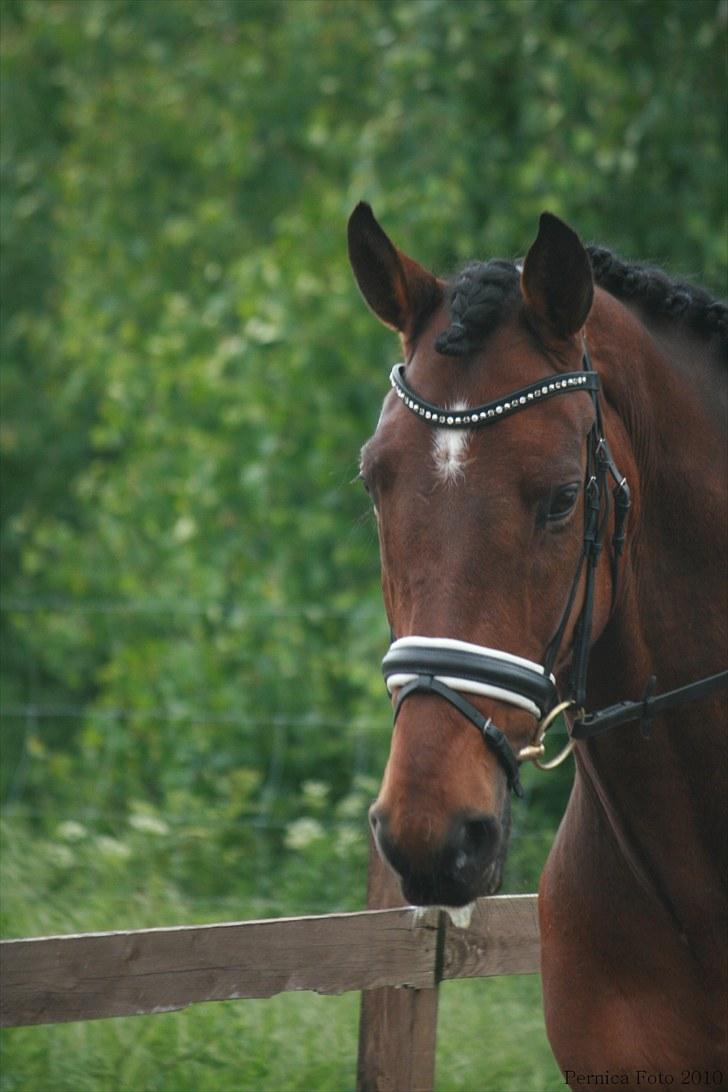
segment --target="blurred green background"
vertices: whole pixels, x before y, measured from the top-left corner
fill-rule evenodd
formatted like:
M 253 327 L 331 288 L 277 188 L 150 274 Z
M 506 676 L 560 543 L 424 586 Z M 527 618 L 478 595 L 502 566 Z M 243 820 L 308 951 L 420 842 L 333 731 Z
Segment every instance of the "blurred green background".
M 726 0 L 2 0 L 2 678 L 3 936 L 106 929 L 357 908 L 365 902 L 366 810 L 386 758 L 390 721 L 377 664 L 389 640 L 379 596 L 376 532 L 355 477 L 359 447 L 373 429 L 397 345 L 366 311 L 347 268 L 344 224 L 356 200 L 367 199 L 397 244 L 440 273 L 470 259 L 524 254 L 543 208 L 564 216 L 584 237 L 724 292 L 726 261 Z M 353 1086 L 357 1000 L 288 997 L 274 1001 L 211 1006 L 164 1017 L 7 1032 L 2 1090 L 340 1089 Z M 520 1091 L 563 1087 L 542 1033 L 537 979 L 448 984 L 443 990 L 437 1088 Z M 506 891 L 532 891 L 570 786 L 569 769 L 548 779 L 530 775 L 526 806 L 518 805 Z

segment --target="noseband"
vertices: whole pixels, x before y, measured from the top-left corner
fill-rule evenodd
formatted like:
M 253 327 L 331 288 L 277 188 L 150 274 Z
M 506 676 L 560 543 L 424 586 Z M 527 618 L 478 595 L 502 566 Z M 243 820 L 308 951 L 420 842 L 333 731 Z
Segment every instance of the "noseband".
M 518 763 L 527 759 L 538 761 L 543 754 L 545 730 L 560 712 L 572 705 L 578 710 L 570 743 L 558 759 L 541 768 L 549 768 L 571 751 L 575 740 L 587 738 L 617 724 L 641 718 L 644 730 L 651 717 L 668 708 L 705 695 L 728 683 L 728 671 L 657 697 L 649 697 L 652 681 L 641 702 L 623 702 L 591 715 L 585 713 L 587 670 L 591 639 L 597 565 L 602 551 L 612 503 L 614 507 L 614 527 L 611 539 L 612 609 L 616 600 L 620 560 L 624 549 L 630 493 L 626 479 L 617 469 L 604 434 L 599 396 L 600 382 L 585 345 L 581 371 L 552 375 L 476 408 L 454 411 L 429 403 L 413 391 L 404 378 L 405 364 L 395 364 L 390 376 L 391 386 L 404 405 L 421 420 L 439 429 L 482 429 L 540 402 L 571 392 L 588 392 L 594 406 L 594 421 L 587 437 L 583 546 L 559 625 L 540 664 L 505 651 L 447 638 L 411 636 L 394 640 L 381 665 L 389 693 L 397 692 L 394 713 L 395 721 L 405 700 L 414 694 L 434 694 L 446 700 L 476 726 L 500 764 L 515 795 L 523 796 Z M 528 711 L 539 722 L 533 744 L 515 753 L 505 735 L 462 694 L 483 695 Z M 560 702 L 553 671 L 584 572 L 584 596 L 574 632 L 568 700 Z
M 584 564 L 587 568 L 586 589 L 574 643 L 574 663 L 576 671 L 572 678 L 572 701 L 581 705 L 584 700 L 588 648 L 590 640 L 596 568 L 608 515 L 608 500 L 604 503 L 606 479 L 610 473 L 615 482 L 615 502 L 618 514 L 613 541 L 615 568 L 624 543 L 624 525 L 629 505 L 629 492 L 625 478 L 617 470 L 603 434 L 598 395 L 600 382 L 585 348 L 582 371 L 549 376 L 486 404 L 462 411 L 451 411 L 422 400 L 404 381 L 404 364 L 395 365 L 389 378 L 396 394 L 411 412 L 436 428 L 480 430 L 528 407 L 568 393 L 587 392 L 592 399 L 596 416 L 587 439 L 587 461 L 584 545 L 561 620 L 541 665 L 504 651 L 451 640 L 409 637 L 394 641 L 381 666 L 390 692 L 396 689 L 395 720 L 405 699 L 417 692 L 436 693 L 462 712 L 479 730 L 504 769 L 510 787 L 519 797 L 522 793 L 519 777 L 519 762 L 504 734 L 462 696 L 462 692 L 482 694 L 526 710 L 541 723 L 560 702 L 552 671 L 571 612 Z
M 504 769 L 509 785 L 519 797 L 522 793 L 519 777 L 519 763 L 505 735 L 467 700 L 462 697 L 462 693 L 473 693 L 493 698 L 525 710 L 540 721 L 558 702 L 554 676 L 547 674 L 543 666 L 506 652 L 452 639 L 413 636 L 393 641 L 382 665 L 389 693 L 398 690 L 395 706 L 395 721 L 404 700 L 412 694 L 425 692 L 438 694 L 465 715 L 478 729 Z

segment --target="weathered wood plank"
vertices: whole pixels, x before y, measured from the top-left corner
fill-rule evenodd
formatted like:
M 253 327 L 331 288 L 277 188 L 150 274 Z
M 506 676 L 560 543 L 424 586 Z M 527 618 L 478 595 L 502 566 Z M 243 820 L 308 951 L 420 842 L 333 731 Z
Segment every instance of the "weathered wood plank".
M 169 1011 L 202 1001 L 268 996 L 288 990 L 313 990 L 329 994 L 364 988 L 360 1053 L 360 1088 L 428 1087 L 427 1070 L 434 1062 L 438 920 L 436 911 L 415 924 L 413 910 L 406 908 L 313 917 L 17 940 L 0 943 L 0 1023 L 6 1025 L 47 1023 Z M 536 895 L 492 897 L 478 901 L 469 929 L 439 926 L 443 978 L 539 972 L 539 943 Z M 372 897 L 384 902 L 396 899 L 396 889 L 386 896 L 387 875 L 376 874 Z M 409 1080 L 392 1086 L 386 1073 L 401 1074 L 408 1065 Z M 374 1070 L 373 1053 L 390 1060 Z M 364 1046 L 364 1040 L 380 1043 L 375 1049 Z M 431 989 L 429 999 L 419 994 Z
M 437 930 L 426 922 L 415 923 L 411 909 L 397 909 L 324 916 L 5 941 L 0 946 L 0 1022 L 4 1025 L 50 1023 L 170 1011 L 203 1001 L 267 997 L 288 990 L 312 990 L 326 994 L 391 985 L 432 986 L 434 982 Z
M 356 1092 L 431 1092 L 434 1082 L 437 1017 L 439 992 L 437 988 L 415 989 L 387 987 L 363 991 L 362 997 Z
M 431 987 L 423 989 L 398 989 L 390 987 L 363 990 L 361 1002 L 356 1092 L 430 1092 L 434 1083 L 438 998 L 438 991 L 433 972 Z M 404 905 L 399 884 L 392 873 L 382 862 L 370 837 L 367 901 L 369 907 L 394 907 Z M 427 918 L 433 928 L 440 926 L 438 911 L 432 911 Z
M 447 979 L 507 974 L 536 973 L 540 972 L 540 941 L 536 894 L 516 896 L 496 896 L 480 899 L 475 905 L 471 922 L 467 929 L 461 929 L 448 922 L 444 948 L 442 978 Z

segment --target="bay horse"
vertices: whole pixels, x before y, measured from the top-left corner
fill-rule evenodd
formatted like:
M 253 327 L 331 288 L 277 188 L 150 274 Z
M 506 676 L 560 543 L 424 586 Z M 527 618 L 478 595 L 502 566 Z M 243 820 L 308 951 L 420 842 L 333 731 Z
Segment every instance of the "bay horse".
M 383 596 L 394 639 L 383 666 L 396 711 L 389 760 L 370 817 L 379 852 L 399 876 L 404 896 L 412 904 L 460 907 L 499 889 L 509 833 L 510 787 L 519 792 L 519 762 L 540 755 L 544 713 L 570 706 L 576 765 L 573 789 L 538 888 L 546 1033 L 570 1087 L 728 1084 L 726 1040 L 727 722 L 725 696 L 712 679 L 691 691 L 679 689 L 723 670 L 726 651 L 726 353 L 728 309 L 702 289 L 676 282 L 649 266 L 624 263 L 604 248 L 585 247 L 570 226 L 546 212 L 524 262 L 473 262 L 449 281 L 437 277 L 396 248 L 363 202 L 348 221 L 349 256 L 358 286 L 376 317 L 400 334 L 404 363 L 395 366 L 375 433 L 361 451 L 361 477 L 373 503 L 379 531 Z

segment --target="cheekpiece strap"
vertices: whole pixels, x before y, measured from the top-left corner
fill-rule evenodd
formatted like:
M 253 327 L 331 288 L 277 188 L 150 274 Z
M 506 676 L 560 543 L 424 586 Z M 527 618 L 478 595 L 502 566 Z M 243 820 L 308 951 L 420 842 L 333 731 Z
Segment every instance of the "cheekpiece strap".
M 476 407 L 458 411 L 452 410 L 429 403 L 413 391 L 404 378 L 405 363 L 397 363 L 390 372 L 390 382 L 395 392 L 409 410 L 427 422 L 438 427 L 457 429 L 477 429 L 487 426 L 537 402 L 562 394 L 580 390 L 596 392 L 600 389 L 599 375 L 593 371 L 580 371 L 548 376 L 491 402 Z

